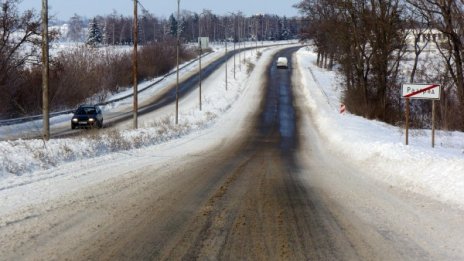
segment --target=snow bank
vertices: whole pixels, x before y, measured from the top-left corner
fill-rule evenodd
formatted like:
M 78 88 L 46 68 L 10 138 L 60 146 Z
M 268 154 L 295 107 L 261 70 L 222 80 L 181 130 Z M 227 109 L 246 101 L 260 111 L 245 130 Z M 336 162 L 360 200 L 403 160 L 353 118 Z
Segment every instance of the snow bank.
M 376 121 L 372 121 L 347 113 L 343 115 L 339 114 L 339 109 L 341 93 L 335 72 L 327 71 L 316 66 L 316 54 L 306 47 L 297 53 L 297 59 L 302 76 L 302 84 L 306 87 L 304 92 L 320 133 L 328 142 L 331 150 L 342 155 L 351 161 L 366 173 L 379 180 L 412 192 L 422 194 L 449 203 L 464 207 L 464 134 L 459 132 L 437 132 L 435 149 L 431 148 L 431 130 L 411 130 L 409 146 L 404 145 L 404 134 L 402 129 Z
M 248 76 L 245 69 L 236 74 L 236 79 L 229 78 L 227 92 L 225 88 L 225 83 L 222 74 L 211 82 L 214 88 L 208 88 L 203 100 L 201 112 L 197 103 L 197 93 L 193 94 L 196 98 L 183 97 L 195 101 L 194 105 L 184 106 L 180 105 L 179 124 L 175 124 L 174 110 L 168 115 L 156 120 L 139 120 L 141 129 L 136 130 L 91 130 L 84 136 L 73 138 L 53 139 L 45 143 L 41 140 L 22 140 L 0 141 L 0 190 L 18 182 L 18 176 L 29 176 L 33 179 L 34 172 L 50 169 L 63 163 L 92 158 L 116 152 L 146 147 L 182 137 L 199 130 L 209 127 L 217 120 L 218 116 L 229 110 L 242 93 L 246 87 Z M 164 88 L 156 88 L 143 94 L 143 98 L 147 98 Z M 247 58 L 247 62 L 256 63 L 257 59 L 255 55 Z M 188 67 L 183 73 L 190 73 L 194 69 Z M 229 65 L 230 75 L 232 75 L 233 66 Z M 118 106 L 122 106 L 125 102 L 121 102 Z

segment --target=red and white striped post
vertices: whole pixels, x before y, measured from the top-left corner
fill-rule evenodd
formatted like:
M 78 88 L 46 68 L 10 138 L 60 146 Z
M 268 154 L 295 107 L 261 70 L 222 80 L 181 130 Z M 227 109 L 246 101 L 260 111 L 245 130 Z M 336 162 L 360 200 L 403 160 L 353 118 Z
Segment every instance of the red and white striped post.
M 344 114 L 346 111 L 346 107 L 343 103 L 341 104 L 340 105 L 340 109 L 339 110 L 340 114 Z

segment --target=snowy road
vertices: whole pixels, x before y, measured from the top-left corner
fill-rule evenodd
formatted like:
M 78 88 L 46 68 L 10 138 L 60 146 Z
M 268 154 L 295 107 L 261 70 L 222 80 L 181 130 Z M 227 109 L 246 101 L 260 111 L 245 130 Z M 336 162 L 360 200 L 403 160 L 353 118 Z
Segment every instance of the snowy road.
M 59 190 L 60 197 L 50 196 L 4 213 L 0 218 L 0 259 L 11 260 L 157 260 L 161 259 L 292 260 L 459 260 L 464 258 L 464 213 L 439 202 L 394 188 L 373 179 L 350 163 L 350 159 L 330 150 L 314 124 L 314 111 L 308 104 L 295 59 L 290 70 L 277 70 L 270 62 L 275 61 L 277 56 L 286 56 L 292 61 L 292 54 L 297 49 L 287 49 L 263 60 L 270 67 L 257 68 L 251 77 L 250 86 L 230 111 L 212 128 L 185 139 L 169 142 L 156 147 L 90 160 L 84 163 L 58 167 L 52 184 L 46 180 L 16 188 L 10 195 L 6 189 L 0 192 L 0 197 L 20 197 L 46 186 L 60 185 L 72 188 L 72 183 L 93 180 L 90 186 L 65 192 Z M 68 174 L 70 166 L 75 168 L 74 175 L 59 175 L 60 170 Z M 100 177 L 102 172 L 112 172 L 109 176 Z M 55 193 L 51 188 L 49 194 Z

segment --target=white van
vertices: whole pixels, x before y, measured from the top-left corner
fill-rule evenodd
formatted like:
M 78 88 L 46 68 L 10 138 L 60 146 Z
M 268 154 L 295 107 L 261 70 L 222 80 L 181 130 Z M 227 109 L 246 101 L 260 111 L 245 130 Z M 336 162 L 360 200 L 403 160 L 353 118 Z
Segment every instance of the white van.
M 288 67 L 288 61 L 286 57 L 278 57 L 277 62 L 277 68 L 287 69 Z

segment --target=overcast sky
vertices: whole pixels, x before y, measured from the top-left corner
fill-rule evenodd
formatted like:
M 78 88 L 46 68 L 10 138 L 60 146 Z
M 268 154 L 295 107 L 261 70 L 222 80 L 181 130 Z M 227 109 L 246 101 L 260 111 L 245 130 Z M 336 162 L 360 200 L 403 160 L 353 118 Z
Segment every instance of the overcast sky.
M 181 0 L 180 5 L 182 10 L 187 10 L 200 13 L 203 9 L 211 10 L 214 14 L 223 15 L 232 12 L 242 11 L 246 15 L 250 15 L 263 13 L 270 14 L 276 14 L 282 16 L 298 16 L 298 10 L 292 7 L 296 3 L 301 0 Z M 51 15 L 55 15 L 57 19 L 68 20 L 74 13 L 90 18 L 97 15 L 106 15 L 111 13 L 114 9 L 120 14 L 131 16 L 133 12 L 132 8 L 133 4 L 133 0 L 48 0 Z M 177 0 L 138 0 L 149 12 L 154 14 L 159 17 L 167 17 L 172 13 L 176 12 L 177 8 Z M 42 0 L 22 0 L 20 6 L 20 10 L 31 9 L 33 8 L 40 12 Z

